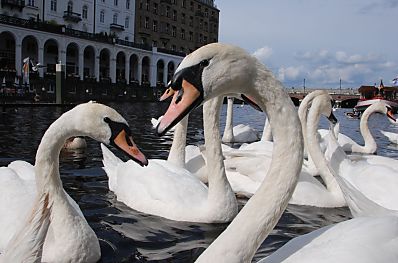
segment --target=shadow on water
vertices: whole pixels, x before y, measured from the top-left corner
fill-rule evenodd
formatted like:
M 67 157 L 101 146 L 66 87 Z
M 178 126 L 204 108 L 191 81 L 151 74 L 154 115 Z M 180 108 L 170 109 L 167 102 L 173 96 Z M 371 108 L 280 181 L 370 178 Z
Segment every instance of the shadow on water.
M 101 262 L 193 262 L 214 239 L 226 228 L 227 224 L 201 224 L 185 222 L 177 222 L 138 212 L 117 201 L 115 196 L 108 188 L 108 179 L 102 168 L 102 155 L 99 143 L 87 138 L 87 148 L 83 151 L 62 151 L 60 157 L 60 169 L 64 188 L 79 205 L 90 225 L 96 233 L 100 241 L 102 256 Z M 0 165 L 7 165 L 10 161 L 21 159 L 33 163 L 37 147 L 44 132 L 52 122 L 64 112 L 67 108 L 22 108 L 15 111 L 9 111 L 0 115 Z M 255 261 L 271 253 L 292 238 L 309 232 L 321 227 L 351 218 L 348 209 L 322 209 L 310 207 L 289 205 L 275 228 L 256 253 Z M 110 104 L 122 114 L 131 126 L 134 139 L 148 158 L 166 159 L 172 142 L 172 134 L 159 137 L 155 134 L 150 121 L 152 117 L 158 118 L 166 111 L 167 104 L 152 103 Z M 379 145 L 378 154 L 398 158 L 397 146 L 391 145 L 377 129 L 390 130 L 398 129 L 392 126 L 379 114 L 370 119 L 370 128 Z M 249 124 L 257 130 L 262 131 L 265 119 L 263 114 L 245 106 L 235 105 L 234 124 L 242 123 Z M 202 114 L 199 109 L 191 113 L 188 132 L 188 144 L 203 144 L 203 133 Z M 334 113 L 341 122 L 340 131 L 355 139 L 359 143 L 364 143 L 359 134 L 359 121 L 345 119 L 344 110 L 340 109 Z M 222 109 L 221 128 L 224 128 L 226 107 Z M 239 199 L 240 208 L 246 203 L 247 199 Z M 322 120 L 321 126 L 326 129 L 327 123 Z

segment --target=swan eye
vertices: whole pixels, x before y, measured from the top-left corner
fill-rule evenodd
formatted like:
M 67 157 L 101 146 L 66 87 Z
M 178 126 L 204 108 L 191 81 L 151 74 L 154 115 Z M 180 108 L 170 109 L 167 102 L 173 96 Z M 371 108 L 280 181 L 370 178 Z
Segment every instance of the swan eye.
M 209 64 L 209 60 L 205 59 L 206 60 L 202 60 L 200 63 L 201 66 L 204 67 L 208 66 Z
M 107 123 L 111 123 L 111 122 L 110 118 L 106 117 L 105 116 L 104 121 Z

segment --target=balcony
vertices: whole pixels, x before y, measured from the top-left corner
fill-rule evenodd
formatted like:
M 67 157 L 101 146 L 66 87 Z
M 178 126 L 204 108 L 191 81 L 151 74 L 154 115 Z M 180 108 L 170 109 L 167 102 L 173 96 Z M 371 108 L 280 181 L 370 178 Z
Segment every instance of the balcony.
M 195 12 L 195 14 L 196 16 L 205 17 L 204 14 L 204 12 L 198 10 L 198 11 Z
M 172 5 L 170 4 L 172 4 L 171 0 L 160 0 L 160 3 L 164 3 Z
M 115 23 L 111 23 L 110 26 L 110 28 L 115 30 L 124 31 L 124 27 L 125 26 L 121 25 Z
M 25 6 L 25 0 L 1 0 L 1 6 L 2 8 L 7 6 L 11 8 L 16 8 L 22 11 L 22 10 Z
M 64 20 L 73 22 L 77 23 L 81 21 L 82 20 L 81 16 L 82 15 L 74 12 L 68 11 L 64 11 L 64 15 L 63 16 Z

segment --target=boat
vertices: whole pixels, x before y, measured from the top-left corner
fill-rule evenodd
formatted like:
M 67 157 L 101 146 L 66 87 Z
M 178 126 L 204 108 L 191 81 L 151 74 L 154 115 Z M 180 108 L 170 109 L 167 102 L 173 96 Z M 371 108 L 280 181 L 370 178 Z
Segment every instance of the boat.
M 389 105 L 393 110 L 396 113 L 398 109 L 398 87 L 394 87 L 384 86 L 381 79 L 379 87 L 373 86 L 366 86 L 364 85 L 359 88 L 358 91 L 360 94 L 360 98 L 355 107 L 354 106 L 354 110 L 358 112 L 362 112 L 366 110 L 367 107 L 378 101 L 382 101 Z

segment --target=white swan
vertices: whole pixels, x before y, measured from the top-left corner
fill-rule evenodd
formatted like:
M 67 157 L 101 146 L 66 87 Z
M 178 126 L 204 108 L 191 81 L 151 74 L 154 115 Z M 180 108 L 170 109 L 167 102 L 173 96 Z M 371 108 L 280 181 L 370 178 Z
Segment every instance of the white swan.
M 355 160 L 347 156 L 339 145 L 335 144 L 335 140 L 330 140 L 329 146 L 326 152 L 326 156 L 333 170 L 340 176 L 346 180 L 366 197 L 377 204 L 387 209 L 394 210 L 398 210 L 398 194 L 396 190 L 398 183 L 398 172 L 389 166 L 371 163 L 367 158 L 357 157 Z M 387 114 L 389 110 L 389 106 L 381 101 L 372 105 L 376 110 L 382 113 Z
M 260 140 L 260 136 L 258 131 L 247 125 L 241 124 L 233 126 L 233 104 L 234 98 L 229 96 L 227 98 L 227 103 L 226 122 L 224 132 L 222 138 L 222 142 L 227 143 L 237 143 L 252 142 Z
M 219 109 L 223 99 L 218 99 L 213 101 L 209 101 L 204 107 L 204 128 L 206 147 L 208 186 L 204 185 L 197 177 L 184 168 L 183 158 L 178 158 L 174 160 L 170 156 L 169 161 L 154 159 L 150 160 L 149 166 L 144 169 L 131 162 L 123 163 L 103 146 L 104 168 L 109 178 L 110 187 L 115 193 L 117 199 L 135 210 L 164 217 L 172 220 L 196 222 L 227 222 L 232 220 L 238 211 L 236 198 L 226 178 L 222 159 L 219 129 Z M 184 152 L 185 144 L 173 145 L 171 152 L 176 147 L 180 147 L 179 153 Z M 174 95 L 173 101 L 177 99 L 177 94 Z M 181 131 L 177 127 L 176 131 Z
M 398 134 L 393 132 L 391 132 L 380 130 L 380 131 L 384 136 L 388 138 L 388 139 L 391 143 L 398 144 Z
M 363 113 L 360 120 L 360 132 L 363 137 L 365 143 L 364 146 L 360 145 L 353 140 L 349 137 L 345 135 L 340 133 L 338 136 L 338 144 L 342 147 L 344 151 L 349 153 L 351 152 L 371 154 L 375 153 L 377 149 L 377 145 L 369 129 L 368 124 L 368 120 L 371 114 L 375 113 L 374 107 L 369 106 Z M 390 115 L 393 118 L 392 112 Z
M 324 170 L 328 168 L 320 167 L 320 174 L 323 180 L 324 184 L 317 180 L 309 171 L 308 166 L 303 165 L 298 182 L 289 204 L 303 205 L 321 207 L 342 207 L 347 205 L 338 184 L 333 175 Z M 227 177 L 230 182 L 233 189 L 236 193 L 249 197 L 253 195 L 257 189 L 266 178 L 264 178 L 264 171 L 267 171 L 271 161 L 271 157 L 266 155 L 259 156 L 259 152 L 254 152 L 252 156 L 248 157 L 246 151 L 246 156 L 229 158 L 225 159 L 226 167 L 230 168 L 234 167 L 234 170 L 227 170 Z M 326 91 L 321 90 L 313 92 L 306 96 L 299 108 L 299 116 L 304 135 L 307 133 L 307 109 L 303 110 L 312 104 L 308 113 L 310 119 L 308 123 L 316 133 L 320 116 L 323 115 L 335 121 L 332 111 L 331 98 Z M 312 153 L 308 155 L 323 155 L 319 146 L 317 133 L 311 135 L 315 138 L 311 142 L 310 146 L 305 139 L 305 144 Z
M 158 133 L 163 134 L 192 108 L 200 103 L 213 97 L 233 92 L 250 93 L 268 114 L 270 121 L 275 141 L 272 164 L 267 176 L 256 193 L 247 203 L 223 233 L 202 253 L 196 262 L 250 262 L 257 249 L 275 226 L 287 205 L 296 183 L 302 165 L 303 155 L 303 140 L 299 121 L 293 104 L 281 85 L 264 66 L 240 48 L 217 43 L 203 46 L 183 59 L 173 78 L 172 87 L 179 91 L 180 99 L 173 101 L 158 127 Z M 338 225 L 342 231 L 333 231 L 328 232 L 330 238 L 321 239 L 323 235 L 314 232 L 310 238 L 306 238 L 307 243 L 313 253 L 301 254 L 306 257 L 292 262 L 337 262 L 350 262 L 355 258 L 359 262 L 395 262 L 398 255 L 397 247 L 398 221 L 397 217 L 387 217 L 377 221 L 368 221 L 364 223 L 359 219 L 352 219 L 345 230 L 343 225 Z M 284 256 L 279 262 L 286 258 L 289 253 L 296 252 L 298 256 L 301 246 L 297 245 L 284 252 Z M 358 241 L 358 233 L 366 233 L 372 238 L 364 238 Z M 351 238 L 348 243 L 343 242 L 348 234 Z M 325 244 L 316 241 L 325 239 Z M 341 249 L 332 249 L 335 245 Z M 323 250 L 316 255 L 317 250 Z
M 4 263 L 11 262 L 41 262 L 43 246 L 50 222 L 50 216 L 51 206 L 48 202 L 49 194 L 44 192 L 41 197 L 35 202 L 31 214 L 27 219 L 22 229 L 17 231 L 3 252 L 0 256 L 0 262 Z
M 265 110 L 270 120 L 274 142 L 273 161 L 268 174 L 262 185 L 224 232 L 219 236 L 201 256 L 197 261 L 202 262 L 246 262 L 250 260 L 266 235 L 271 231 L 286 207 L 297 181 L 297 176 L 302 166 L 303 154 L 303 143 L 300 124 L 294 105 L 280 83 L 261 63 L 241 49 L 232 46 L 220 44 L 209 44 L 197 50 L 189 55 L 182 61 L 173 78 L 172 87 L 179 90 L 159 125 L 157 130 L 159 134 L 163 134 L 190 110 L 195 106 L 215 96 L 232 93 L 243 93 L 254 97 L 259 105 Z
M 50 224 L 44 245 L 42 258 L 44 262 L 97 262 L 100 257 L 100 249 L 98 240 L 94 232 L 89 226 L 78 206 L 63 190 L 59 172 L 59 154 L 66 139 L 75 136 L 89 136 L 103 143 L 114 145 L 120 150 L 128 154 L 131 158 L 144 165 L 148 162 L 132 141 L 127 123 L 115 110 L 100 104 L 93 102 L 79 105 L 65 113 L 52 124 L 45 133 L 37 150 L 35 166 L 22 161 L 13 162 L 7 167 L 0 167 L 0 252 L 6 248 L 15 233 L 23 227 L 24 220 L 28 215 L 36 196 L 48 191 L 49 201 L 52 205 Z

